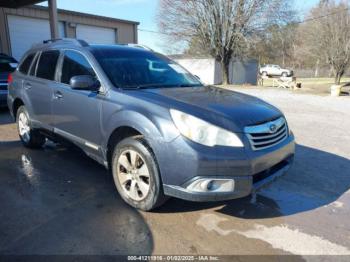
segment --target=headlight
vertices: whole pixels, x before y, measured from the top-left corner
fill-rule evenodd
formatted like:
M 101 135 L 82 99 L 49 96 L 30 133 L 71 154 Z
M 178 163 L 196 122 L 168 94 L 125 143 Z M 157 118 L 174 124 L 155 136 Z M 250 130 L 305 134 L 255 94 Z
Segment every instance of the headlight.
M 236 147 L 242 147 L 244 146 L 241 140 L 236 134 L 213 125 L 191 115 L 172 109 L 170 109 L 170 113 L 173 120 L 180 133 L 184 136 L 193 141 L 211 147 L 216 145 Z

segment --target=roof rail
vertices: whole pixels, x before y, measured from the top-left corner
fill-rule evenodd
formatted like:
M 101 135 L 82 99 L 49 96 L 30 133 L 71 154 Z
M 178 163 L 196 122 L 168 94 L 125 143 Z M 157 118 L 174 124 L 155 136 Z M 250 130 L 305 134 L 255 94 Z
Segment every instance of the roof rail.
M 153 52 L 154 50 L 145 45 L 132 43 L 127 43 L 129 44 L 124 44 L 131 47 L 141 48 L 146 50 L 151 51 Z
M 67 42 L 78 45 L 84 47 L 89 46 L 89 44 L 85 41 L 80 39 L 68 38 L 59 38 L 55 39 L 51 39 L 45 40 L 44 39 L 43 44 L 45 44 L 59 42 Z

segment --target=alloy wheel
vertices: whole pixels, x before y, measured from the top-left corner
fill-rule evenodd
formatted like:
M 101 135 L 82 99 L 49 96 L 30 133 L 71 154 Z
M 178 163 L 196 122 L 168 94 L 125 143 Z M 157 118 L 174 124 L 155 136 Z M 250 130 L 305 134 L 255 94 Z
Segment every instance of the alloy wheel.
M 22 138 L 25 142 L 29 142 L 30 140 L 30 131 L 29 120 L 27 116 L 24 112 L 21 112 L 19 116 L 18 123 L 18 127 L 19 133 Z
M 150 188 L 150 175 L 149 170 L 145 161 L 139 153 L 131 149 L 129 149 L 122 152 L 119 157 L 117 163 L 117 176 L 120 184 L 124 192 L 132 199 L 136 201 L 140 201 L 144 199 L 148 195 Z

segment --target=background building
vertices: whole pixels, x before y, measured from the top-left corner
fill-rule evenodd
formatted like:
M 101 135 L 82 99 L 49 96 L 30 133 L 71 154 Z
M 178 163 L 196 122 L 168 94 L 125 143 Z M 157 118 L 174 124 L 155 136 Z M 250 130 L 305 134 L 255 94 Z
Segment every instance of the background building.
M 34 44 L 51 38 L 50 29 L 48 8 L 40 6 L 30 6 L 16 9 L 12 8 L 0 8 L 0 52 L 8 54 L 18 59 Z M 58 10 L 58 30 L 60 38 L 66 37 L 83 39 L 90 43 L 104 44 L 127 43 L 137 43 L 138 39 L 137 34 L 137 30 L 138 22 L 124 20 L 76 12 L 64 10 Z
M 181 55 L 174 55 L 171 56 L 174 60 L 185 68 L 190 72 L 195 75 L 199 77 L 203 83 L 210 85 L 215 84 L 222 84 L 223 81 L 222 76 L 222 68 L 219 62 L 218 62 L 213 58 L 200 58 L 188 57 Z M 255 59 L 246 59 L 242 60 L 238 59 L 232 59 L 230 63 L 229 72 L 229 83 L 237 85 L 245 84 L 257 85 L 258 67 L 258 61 Z

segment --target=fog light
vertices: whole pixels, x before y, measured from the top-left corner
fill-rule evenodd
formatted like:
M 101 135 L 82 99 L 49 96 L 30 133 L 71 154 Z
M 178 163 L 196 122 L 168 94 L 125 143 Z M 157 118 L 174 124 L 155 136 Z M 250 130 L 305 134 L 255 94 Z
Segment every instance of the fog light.
M 232 179 L 214 179 L 204 178 L 200 178 L 194 181 L 186 187 L 189 190 L 195 192 L 233 192 L 234 190 L 234 180 Z

